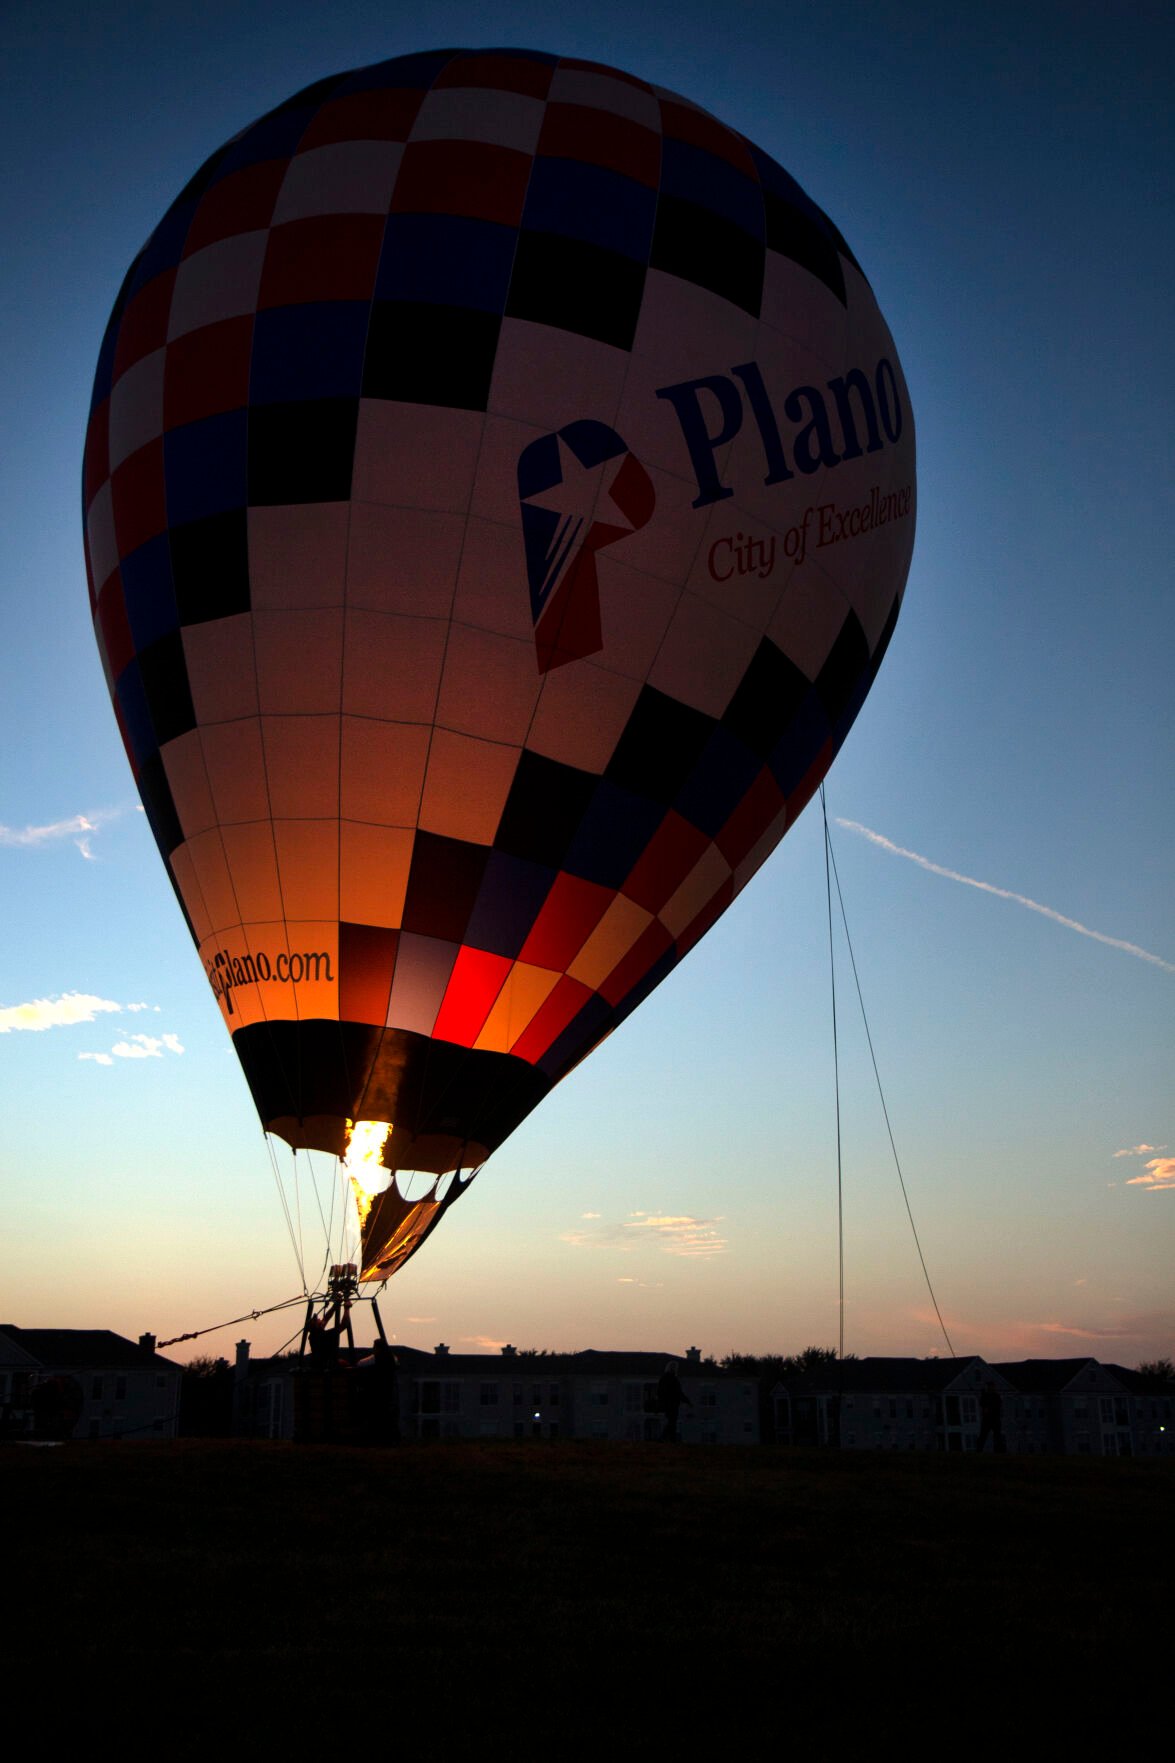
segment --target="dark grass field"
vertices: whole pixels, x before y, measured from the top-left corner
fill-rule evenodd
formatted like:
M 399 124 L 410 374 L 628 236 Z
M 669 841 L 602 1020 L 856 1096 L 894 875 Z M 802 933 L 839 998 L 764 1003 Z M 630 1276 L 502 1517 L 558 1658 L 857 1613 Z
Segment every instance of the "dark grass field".
M 1174 1461 L 902 1456 L 571 1444 L 412 1445 L 389 1451 L 190 1440 L 173 1444 L 6 1448 L 1 1454 L 4 1607 L 17 1618 L 2 1655 L 7 1674 L 42 1664 L 48 1644 L 62 1669 L 165 1686 L 187 1706 L 192 1683 L 262 1686 L 273 1710 L 364 1706 L 372 1693 L 391 1698 L 390 1721 L 439 1719 L 431 1750 L 445 1755 L 508 1706 L 521 1715 L 562 1705 L 567 1749 L 603 1696 L 614 1712 L 637 1689 L 631 1730 L 684 1730 L 736 1690 L 797 1720 L 802 1710 L 831 1709 L 847 1684 L 879 1694 L 955 1685 L 972 1714 L 993 1684 L 1022 1699 L 1036 1683 L 1113 1683 L 1170 1653 Z

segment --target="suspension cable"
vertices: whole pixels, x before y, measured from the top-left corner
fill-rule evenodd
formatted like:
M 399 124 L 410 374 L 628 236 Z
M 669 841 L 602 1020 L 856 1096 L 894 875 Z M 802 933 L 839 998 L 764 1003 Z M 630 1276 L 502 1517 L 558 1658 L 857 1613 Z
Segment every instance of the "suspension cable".
M 851 966 L 876 1083 L 903 1199 L 925 1281 L 939 1325 L 951 1357 L 957 1356 L 946 1327 L 932 1283 L 914 1219 L 887 1106 L 867 1017 L 837 869 L 825 812 L 824 826 L 825 832 L 826 867 L 830 864 L 832 876 L 835 883 Z M 824 789 L 821 785 L 821 801 L 824 806 Z M 838 1116 L 838 1150 L 839 1146 L 839 1120 Z
M 263 1134 L 269 1156 L 274 1180 L 302 1285 L 303 1296 L 308 1295 L 304 1262 L 298 1237 L 295 1232 L 271 1137 L 267 1132 Z
M 838 1357 L 843 1362 L 845 1308 L 843 1200 L 842 1135 L 839 1082 L 839 1063 L 835 965 L 831 891 L 830 862 L 831 854 L 824 786 L 821 782 L 820 794 L 824 831 L 827 911 L 828 919 L 836 1129 L 838 1252 L 838 1299 L 839 1333 Z

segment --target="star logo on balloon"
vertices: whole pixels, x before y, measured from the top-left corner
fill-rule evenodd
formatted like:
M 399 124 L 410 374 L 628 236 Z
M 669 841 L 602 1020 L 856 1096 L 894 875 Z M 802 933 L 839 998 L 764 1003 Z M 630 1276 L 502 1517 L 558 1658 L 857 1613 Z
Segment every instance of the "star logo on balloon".
M 655 508 L 655 492 L 649 475 L 615 430 L 600 422 L 583 418 L 529 444 L 518 458 L 517 477 L 530 597 L 540 674 L 597 652 L 603 647 L 596 553 L 646 525 Z

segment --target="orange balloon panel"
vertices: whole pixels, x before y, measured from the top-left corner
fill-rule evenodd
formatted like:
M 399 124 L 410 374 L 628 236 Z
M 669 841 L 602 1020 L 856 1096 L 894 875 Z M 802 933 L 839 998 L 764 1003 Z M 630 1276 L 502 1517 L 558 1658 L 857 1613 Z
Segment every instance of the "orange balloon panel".
M 342 1150 L 349 1119 L 392 1122 L 385 1162 L 442 1172 L 486 1156 L 583 1054 L 629 1014 L 729 904 L 811 797 L 861 706 L 895 623 L 914 537 L 914 436 L 907 390 L 890 336 L 858 264 L 833 225 L 773 159 L 685 99 L 605 66 L 514 50 L 420 54 L 334 77 L 300 93 L 215 153 L 169 210 L 126 276 L 99 359 L 84 462 L 86 539 L 95 627 L 120 726 L 152 826 L 265 1124 L 295 1144 Z

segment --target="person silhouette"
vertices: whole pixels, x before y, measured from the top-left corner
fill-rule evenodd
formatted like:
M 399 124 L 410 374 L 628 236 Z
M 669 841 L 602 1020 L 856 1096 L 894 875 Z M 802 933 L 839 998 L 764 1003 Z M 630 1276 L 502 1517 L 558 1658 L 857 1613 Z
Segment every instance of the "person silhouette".
M 671 1361 L 666 1364 L 657 1386 L 657 1400 L 659 1409 L 665 1417 L 661 1440 L 668 1442 L 677 1442 L 678 1436 L 677 1429 L 679 1412 L 682 1401 L 692 1408 L 692 1401 L 685 1392 L 677 1374 L 675 1362 Z

